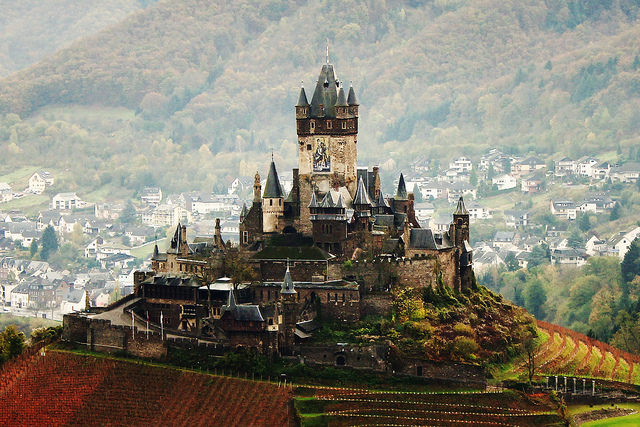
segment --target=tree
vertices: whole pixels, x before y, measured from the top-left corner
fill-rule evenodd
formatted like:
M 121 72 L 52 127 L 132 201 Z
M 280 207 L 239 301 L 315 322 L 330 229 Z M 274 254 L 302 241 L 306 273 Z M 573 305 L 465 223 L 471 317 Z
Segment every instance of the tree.
M 30 257 L 33 259 L 38 250 L 38 241 L 35 239 L 33 239 L 30 246 Z
M 469 176 L 469 183 L 474 186 L 477 186 L 478 184 L 478 178 L 477 173 L 475 169 L 472 169 Z
M 129 200 L 128 200 L 119 217 L 120 222 L 127 224 L 131 224 L 135 222 L 136 220 L 136 210 L 131 201 Z
M 417 184 L 414 184 L 413 190 L 414 198 L 415 203 L 419 203 L 423 202 L 423 199 L 422 194 Z
M 614 205 L 611 210 L 610 215 L 610 221 L 614 221 L 620 218 L 620 204 L 617 202 L 615 202 Z
M 15 325 L 8 325 L 0 335 L 0 362 L 3 362 L 21 354 L 24 349 L 26 337 L 24 333 L 18 331 Z
M 578 227 L 581 231 L 586 233 L 587 232 L 591 229 L 591 224 L 590 217 L 588 213 L 581 213 L 578 217 L 576 222 Z
M 574 248 L 582 247 L 584 245 L 585 241 L 584 237 L 583 236 L 578 230 L 574 229 L 568 233 L 567 238 L 568 243 L 567 243 L 569 247 Z
M 542 319 L 544 315 L 543 307 L 547 300 L 546 292 L 540 279 L 534 277 L 527 285 L 524 292 L 525 308 L 538 319 Z
M 513 252 L 509 252 L 506 256 L 504 260 L 506 266 L 508 271 L 512 272 L 517 270 L 520 268 L 518 262 L 517 258 Z
M 540 265 L 550 263 L 550 249 L 548 245 L 544 243 L 533 247 L 529 259 L 528 268 L 530 269 Z
M 640 239 L 636 238 L 631 244 L 620 266 L 621 270 L 621 274 L 623 281 L 629 284 L 634 280 L 636 276 L 640 276 Z
M 50 225 L 44 229 L 43 234 L 41 240 L 41 247 L 42 245 L 41 254 L 41 258 L 44 260 L 48 260 L 51 255 L 58 250 L 59 244 L 57 235 L 53 227 Z

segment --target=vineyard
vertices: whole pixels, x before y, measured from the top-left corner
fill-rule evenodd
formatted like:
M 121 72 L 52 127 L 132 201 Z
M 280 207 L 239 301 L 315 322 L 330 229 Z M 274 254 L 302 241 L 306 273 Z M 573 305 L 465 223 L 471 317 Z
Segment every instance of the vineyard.
M 545 341 L 536 354 L 537 373 L 541 375 L 560 375 L 595 378 L 632 384 L 640 385 L 640 357 L 620 350 L 609 345 L 566 328 L 538 320 L 538 328 Z
M 303 426 L 355 426 L 392 425 L 396 426 L 409 425 L 449 426 L 470 425 L 531 426 L 537 425 L 556 426 L 565 425 L 557 411 L 557 407 L 544 395 L 529 396 L 510 391 L 501 393 L 457 392 L 414 393 L 410 392 L 375 392 L 364 390 L 316 389 L 312 397 L 300 397 L 296 399 L 296 408 L 300 414 Z
M 290 390 L 268 383 L 222 377 L 117 360 L 50 351 L 45 354 L 31 353 L 4 365 L 0 373 L 0 425 L 5 426 L 153 426 L 209 426 L 214 419 L 218 425 L 250 426 L 287 426 L 290 422 L 289 412 Z

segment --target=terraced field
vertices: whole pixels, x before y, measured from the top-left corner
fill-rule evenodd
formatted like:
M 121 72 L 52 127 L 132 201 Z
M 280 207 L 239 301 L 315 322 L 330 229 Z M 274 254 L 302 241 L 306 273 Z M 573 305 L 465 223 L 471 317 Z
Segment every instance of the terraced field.
M 210 426 L 215 419 L 216 425 L 251 426 L 288 426 L 292 420 L 289 414 L 290 390 L 265 382 L 258 382 L 222 377 L 111 359 L 48 351 L 44 357 L 36 353 L 4 365 L 0 377 L 0 426 L 43 426 Z
M 596 378 L 633 384 L 640 385 L 640 357 L 617 349 L 607 344 L 565 328 L 538 320 L 538 327 L 542 334 L 546 336 L 546 342 L 541 346 L 536 355 L 538 375 L 561 375 Z
M 327 389 L 317 389 L 313 397 L 296 398 L 296 408 L 300 414 L 303 426 L 402 426 L 407 425 L 420 426 L 424 425 L 433 426 L 479 426 L 486 425 L 509 426 L 532 426 L 536 425 L 555 426 L 565 425 L 556 411 L 557 407 L 543 395 L 528 396 L 514 392 L 491 393 L 471 392 L 444 392 L 422 393 L 385 392 L 362 390 Z

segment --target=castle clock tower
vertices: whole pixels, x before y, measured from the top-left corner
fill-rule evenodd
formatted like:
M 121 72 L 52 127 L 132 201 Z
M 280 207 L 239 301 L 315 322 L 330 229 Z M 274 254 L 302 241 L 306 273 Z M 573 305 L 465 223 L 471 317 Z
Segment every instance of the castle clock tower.
M 303 87 L 300 91 L 299 101 L 296 106 L 296 114 L 299 156 L 300 200 L 300 215 L 302 231 L 310 232 L 309 210 L 308 206 L 311 200 L 311 192 L 316 192 L 320 198 L 332 189 L 346 187 L 352 198 L 357 190 L 357 155 L 358 105 L 353 87 L 350 87 L 347 96 L 343 85 L 336 77 L 333 65 L 328 63 L 322 66 L 310 104 Z

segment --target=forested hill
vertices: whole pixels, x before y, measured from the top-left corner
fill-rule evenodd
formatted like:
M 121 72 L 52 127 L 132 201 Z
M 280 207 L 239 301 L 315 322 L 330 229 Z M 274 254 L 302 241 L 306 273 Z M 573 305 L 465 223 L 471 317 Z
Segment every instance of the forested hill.
M 58 49 L 71 43 L 78 38 L 95 33 L 107 26 L 117 24 L 128 14 L 158 1 L 156 0 L 103 0 L 98 2 L 91 0 L 22 0 L 0 2 L 0 77 L 29 66 Z
M 361 106 L 360 155 L 362 163 L 378 163 L 385 167 L 403 167 L 418 154 L 445 159 L 461 152 L 471 156 L 498 145 L 517 155 L 533 152 L 543 156 L 559 152 L 576 156 L 640 144 L 640 78 L 638 0 L 499 0 L 389 0 L 308 2 L 291 0 L 236 1 L 167 0 L 130 15 L 121 22 L 55 53 L 33 66 L 0 80 L 0 107 L 2 114 L 13 113 L 0 127 L 0 149 L 10 148 L 2 166 L 41 161 L 45 165 L 71 167 L 82 163 L 87 184 L 97 186 L 115 180 L 124 187 L 135 188 L 141 184 L 161 185 L 171 191 L 183 190 L 196 179 L 209 188 L 229 174 L 251 174 L 264 163 L 268 148 L 274 148 L 283 169 L 293 165 L 296 154 L 294 108 L 301 79 L 310 90 L 324 60 L 325 41 L 330 40 L 330 58 L 344 83 L 352 80 Z M 63 103 L 136 109 L 136 115 L 115 120 L 81 122 L 72 115 L 65 115 L 65 126 L 50 130 L 58 118 L 50 108 Z M 100 158 L 122 155 L 112 167 L 104 168 Z M 137 177 L 127 178 L 117 168 L 140 171 Z M 193 175 L 192 159 L 199 161 L 202 170 Z M 167 166 L 166 155 L 183 154 Z M 65 152 L 64 161 L 50 153 Z M 83 144 L 83 150 L 73 150 L 73 144 Z M 88 163 L 73 155 L 92 158 Z

